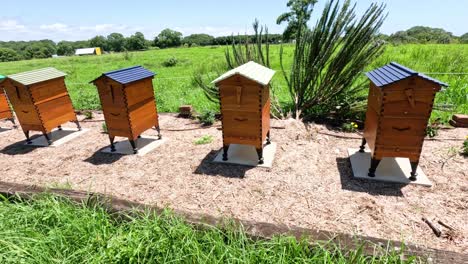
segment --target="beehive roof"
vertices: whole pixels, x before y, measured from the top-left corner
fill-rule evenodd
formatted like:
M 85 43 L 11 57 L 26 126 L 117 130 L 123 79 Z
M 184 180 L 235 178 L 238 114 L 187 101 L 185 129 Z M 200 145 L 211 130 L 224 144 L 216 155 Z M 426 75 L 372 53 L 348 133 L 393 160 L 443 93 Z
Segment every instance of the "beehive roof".
M 31 85 L 37 83 L 54 79 L 66 76 L 66 73 L 60 71 L 54 68 L 51 67 L 25 72 L 6 76 L 9 78 L 15 81 L 24 85 Z
M 119 83 L 123 84 L 127 84 L 136 81 L 152 77 L 156 74 L 155 73 L 148 70 L 141 66 L 134 66 L 132 67 L 126 68 L 108 72 L 104 73 L 103 76 L 105 76 Z
M 391 62 L 391 63 L 375 70 L 366 73 L 366 75 L 376 86 L 382 87 L 399 81 L 410 77 L 417 76 L 442 86 L 448 87 L 448 84 L 432 78 L 401 65 L 395 62 Z
M 252 61 L 247 63 L 229 71 L 217 78 L 212 83 L 216 84 L 235 75 L 239 75 L 263 85 L 268 85 L 275 73 L 275 71 L 261 65 Z

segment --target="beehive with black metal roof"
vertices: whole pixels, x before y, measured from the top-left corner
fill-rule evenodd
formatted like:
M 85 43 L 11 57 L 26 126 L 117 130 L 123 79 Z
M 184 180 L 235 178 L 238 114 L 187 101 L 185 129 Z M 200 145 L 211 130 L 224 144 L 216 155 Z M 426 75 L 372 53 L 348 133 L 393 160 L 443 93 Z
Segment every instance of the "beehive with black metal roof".
M 28 143 L 31 143 L 29 136 L 29 131 L 41 131 L 46 138 L 49 144 L 51 144 L 50 132 L 56 128 L 61 129 L 61 125 L 68 122 L 75 122 L 80 130 L 81 129 L 76 116 L 65 82 L 65 78 L 66 74 L 54 68 L 44 68 L 36 70 L 10 75 L 6 79 L 3 84 L 9 100 L 15 112 L 19 122 L 26 136 Z
M 136 154 L 138 150 L 137 140 L 143 132 L 155 127 L 161 139 L 157 109 L 152 80 L 156 74 L 140 66 L 137 66 L 104 73 L 92 82 L 97 86 L 100 98 L 111 145 L 112 151 L 115 151 L 114 141 L 115 137 L 124 137 L 128 138 Z
M 14 117 L 10 107 L 5 93 L 3 87 L 1 83 L 4 81 L 5 77 L 6 76 L 0 75 L 0 120 L 5 119 L 11 120 L 13 123 L 14 124 L 15 124 Z
M 371 80 L 370 87 L 363 140 L 360 152 L 364 152 L 365 144 L 369 145 L 372 157 L 369 172 L 369 177 L 373 177 L 382 157 L 400 157 L 409 158 L 412 168 L 410 180 L 416 180 L 416 173 L 424 141 L 426 128 L 433 108 L 436 93 L 449 85 L 396 63 L 394 62 L 365 74 Z

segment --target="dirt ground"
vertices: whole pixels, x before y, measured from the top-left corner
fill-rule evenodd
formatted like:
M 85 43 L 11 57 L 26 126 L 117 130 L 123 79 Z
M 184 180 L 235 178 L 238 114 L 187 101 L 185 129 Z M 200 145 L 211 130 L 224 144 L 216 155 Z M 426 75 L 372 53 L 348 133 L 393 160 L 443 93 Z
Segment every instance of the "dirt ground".
M 420 165 L 435 186 L 431 188 L 409 185 L 385 184 L 353 179 L 347 149 L 359 147 L 361 140 L 358 134 L 336 132 L 321 125 L 311 124 L 307 125 L 291 120 L 272 120 L 272 140 L 279 144 L 272 169 L 216 164 L 210 162 L 222 146 L 220 124 L 209 128 L 203 128 L 193 120 L 182 119 L 170 114 L 159 116 L 163 136 L 169 140 L 164 145 L 143 157 L 105 154 L 98 151 L 108 146 L 108 136 L 102 132 L 103 115 L 95 112 L 93 121 L 82 122 L 82 126 L 91 129 L 87 133 L 57 148 L 35 148 L 24 145 L 24 135 L 20 129 L 0 132 L 0 181 L 49 187 L 65 187 L 79 190 L 106 193 L 132 201 L 180 210 L 263 222 L 280 223 L 293 226 L 369 236 L 393 240 L 403 240 L 410 243 L 441 249 L 468 253 L 468 159 L 458 154 L 468 129 L 454 129 L 442 130 L 436 140 L 426 140 Z M 437 238 L 423 221 L 423 216 L 435 223 L 440 220 L 456 229 L 451 235 Z M 205 145 L 195 145 L 194 140 L 206 135 L 214 136 L 213 142 Z M 0 127 L 12 127 L 8 122 L 0 122 Z M 145 135 L 156 135 L 156 131 L 150 130 Z M 75 127 L 70 123 L 64 127 Z

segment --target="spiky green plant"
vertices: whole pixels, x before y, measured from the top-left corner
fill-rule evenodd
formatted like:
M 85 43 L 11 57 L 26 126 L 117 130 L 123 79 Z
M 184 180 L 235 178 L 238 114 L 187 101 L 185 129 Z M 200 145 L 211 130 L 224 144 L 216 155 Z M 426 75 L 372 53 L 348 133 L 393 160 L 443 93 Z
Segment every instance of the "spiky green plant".
M 265 26 L 261 26 L 257 18 L 252 25 L 254 30 L 253 42 L 250 42 L 250 37 L 246 35 L 244 39 L 237 43 L 234 38 L 231 46 L 226 49 L 225 54 L 226 65 L 222 68 L 218 67 L 216 70 L 217 76 L 228 70 L 233 69 L 250 61 L 253 61 L 270 68 L 270 49 L 268 28 Z M 207 98 L 212 102 L 219 103 L 219 93 L 218 89 L 215 85 L 210 83 L 210 79 L 206 78 L 207 73 L 205 68 L 202 68 L 195 71 L 192 79 L 195 84 L 204 91 Z
M 226 61 L 229 69 L 233 69 L 250 61 L 254 61 L 258 63 L 267 67 L 270 67 L 270 49 L 268 28 L 265 26 L 261 26 L 257 18 L 252 25 L 254 30 L 253 42 L 250 44 L 250 38 L 246 35 L 243 40 L 237 43 L 234 38 L 230 48 L 227 48 L 225 52 Z
M 372 4 L 360 19 L 356 19 L 355 10 L 355 5 L 351 6 L 350 0 L 346 0 L 342 3 L 338 0 L 331 0 L 326 4 L 320 19 L 312 29 L 301 27 L 297 34 L 293 61 L 290 71 L 286 70 L 283 55 L 283 48 L 281 48 L 280 55 L 281 66 L 287 83 L 292 101 L 292 110 L 296 118 L 300 118 L 303 111 L 310 110 L 321 115 L 330 111 L 345 102 L 353 101 L 364 87 L 356 84 L 356 81 L 365 67 L 373 61 L 383 50 L 383 44 L 375 39 L 385 18 L 384 11 L 385 5 Z M 300 21 L 299 25 L 305 24 Z

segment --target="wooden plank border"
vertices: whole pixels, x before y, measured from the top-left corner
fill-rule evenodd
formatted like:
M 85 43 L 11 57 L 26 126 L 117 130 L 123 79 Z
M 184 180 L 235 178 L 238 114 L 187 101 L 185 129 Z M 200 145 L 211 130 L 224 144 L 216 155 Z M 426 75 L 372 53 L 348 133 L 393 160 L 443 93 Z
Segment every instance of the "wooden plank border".
M 255 239 L 269 239 L 276 235 L 287 235 L 299 238 L 308 238 L 312 243 L 321 242 L 332 242 L 338 245 L 344 250 L 351 250 L 361 246 L 366 254 L 377 255 L 392 249 L 399 251 L 404 243 L 398 241 L 394 241 L 371 237 L 354 235 L 290 226 L 262 222 L 248 221 L 237 219 L 232 219 L 237 223 L 243 226 L 249 236 Z M 165 208 L 156 207 L 117 198 L 113 196 L 81 191 L 47 188 L 35 186 L 11 183 L 4 182 L 0 181 L 0 194 L 7 197 L 17 197 L 25 199 L 29 199 L 34 195 L 46 192 L 56 195 L 66 197 L 78 203 L 98 202 L 108 210 L 113 213 L 120 213 L 138 210 L 150 210 L 158 213 L 162 212 Z M 468 254 L 435 249 L 411 244 L 404 244 L 404 255 L 407 256 L 417 256 L 422 258 L 426 263 L 440 263 L 463 264 L 468 263 Z M 213 226 L 222 225 L 226 219 L 214 217 L 206 214 L 190 213 L 185 211 L 173 210 L 176 215 L 184 218 L 186 222 L 193 225 L 198 228 L 205 228 L 208 226 Z

